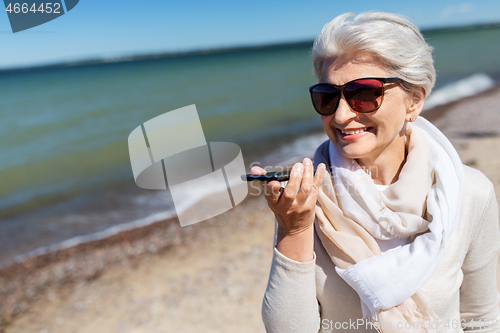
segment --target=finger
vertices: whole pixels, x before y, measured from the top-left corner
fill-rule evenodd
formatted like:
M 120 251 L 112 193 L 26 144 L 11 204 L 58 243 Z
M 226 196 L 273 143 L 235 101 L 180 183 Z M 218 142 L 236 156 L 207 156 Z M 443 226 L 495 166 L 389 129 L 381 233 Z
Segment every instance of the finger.
M 300 190 L 297 196 L 300 198 L 305 199 L 309 196 L 313 188 L 313 166 L 312 161 L 308 158 L 304 158 L 303 162 L 302 162 L 304 166 L 304 170 L 301 184 L 300 185 Z
M 281 196 L 280 201 L 283 201 L 283 205 L 290 205 L 295 199 L 300 188 L 301 180 L 302 182 L 302 177 L 304 170 L 304 166 L 300 163 L 296 163 L 292 168 L 288 182 Z
M 315 206 L 316 204 L 317 199 L 319 190 L 321 186 L 322 180 L 326 172 L 326 166 L 323 162 L 317 166 L 316 172 L 313 178 L 313 182 L 310 194 L 309 195 L 305 200 L 303 204 L 304 205 Z
M 255 166 L 251 168 L 251 174 L 254 175 L 264 175 L 268 172 L 266 170 L 258 166 Z M 261 181 L 260 180 L 259 185 L 264 186 L 266 185 L 266 182 Z
M 265 197 L 269 204 L 273 205 L 277 204 L 280 198 L 281 194 L 281 185 L 279 181 L 272 181 L 268 183 L 267 184 L 265 190 Z
M 253 166 L 251 169 L 251 174 L 254 175 L 264 175 L 268 172 L 266 170 L 258 166 Z
M 313 181 L 313 193 L 312 193 L 314 197 L 318 195 L 317 194 L 321 185 L 322 181 L 323 178 L 326 172 L 326 166 L 324 163 L 320 163 L 317 168 L 316 171 Z

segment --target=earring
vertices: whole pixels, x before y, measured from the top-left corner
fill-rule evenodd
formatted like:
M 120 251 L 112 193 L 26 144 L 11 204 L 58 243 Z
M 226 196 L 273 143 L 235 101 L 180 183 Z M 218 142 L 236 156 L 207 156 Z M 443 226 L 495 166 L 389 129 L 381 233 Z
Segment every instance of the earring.
M 411 122 L 415 121 L 415 119 L 416 118 L 412 117 L 410 119 Z

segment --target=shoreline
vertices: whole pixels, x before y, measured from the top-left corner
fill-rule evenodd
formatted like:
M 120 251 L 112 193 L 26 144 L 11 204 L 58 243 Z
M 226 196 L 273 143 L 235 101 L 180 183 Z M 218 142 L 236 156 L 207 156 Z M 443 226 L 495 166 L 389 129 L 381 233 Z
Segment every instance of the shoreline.
M 161 284 L 161 274 L 167 274 L 172 280 L 170 289 L 161 289 L 162 299 L 151 298 L 166 319 L 158 322 L 160 326 L 168 322 L 184 332 L 194 332 L 203 328 L 208 332 L 219 332 L 228 327 L 240 327 L 235 324 L 246 323 L 255 330 L 263 330 L 260 321 L 259 295 L 264 292 L 272 256 L 273 216 L 262 197 L 250 195 L 245 201 L 230 211 L 199 224 L 181 228 L 176 217 L 129 230 L 123 230 L 111 236 L 31 258 L 0 269 L 0 332 L 15 331 L 28 332 L 36 326 L 39 331 L 53 326 L 55 330 L 69 331 L 71 326 L 48 321 L 44 311 L 60 310 L 67 314 L 83 314 L 87 317 L 99 317 L 99 313 L 68 309 L 74 295 L 83 299 L 90 286 L 107 286 L 103 294 L 120 299 L 120 290 L 113 289 L 113 281 L 126 281 L 126 294 L 139 292 L 131 278 L 136 270 L 156 270 L 150 265 L 168 266 L 172 271 L 158 273 L 157 282 L 154 274 L 146 273 L 134 279 L 151 279 L 155 281 L 141 286 Z M 500 116 L 496 119 L 495 108 L 500 102 L 500 87 L 496 86 L 479 94 L 425 111 L 421 114 L 443 131 L 459 152 L 463 163 L 479 169 L 494 183 L 497 197 L 500 193 L 500 158 L 491 154 L 500 142 L 500 129 L 496 132 L 495 125 L 500 123 Z M 232 306 L 248 314 L 248 319 L 233 320 L 233 326 L 212 318 L 214 313 L 229 320 L 226 314 L 217 311 L 231 311 L 224 304 L 210 310 L 210 302 L 202 303 L 208 299 L 215 302 L 222 292 Z M 203 320 L 195 324 L 176 320 L 169 310 L 182 317 L 191 307 L 212 315 L 199 315 L 208 320 L 217 321 L 206 327 Z M 234 274 L 235 282 L 226 282 L 224 274 Z M 197 286 L 196 274 L 202 274 L 201 283 L 206 289 Z M 134 321 L 127 326 L 147 327 L 149 323 L 138 324 Z M 166 309 L 162 308 L 162 302 L 174 302 Z M 211 275 L 205 272 L 211 268 L 216 271 Z M 193 257 L 192 252 L 207 260 Z M 471 117 L 471 109 L 479 114 Z M 478 129 L 483 129 L 484 135 L 478 134 Z M 244 272 L 247 276 L 242 277 L 237 274 Z M 119 331 L 109 327 L 107 331 Z M 174 270 L 185 271 L 182 275 Z M 231 267 L 238 267 L 234 273 Z M 189 330 L 183 330 L 185 324 Z
M 154 214 L 145 218 L 127 223 L 113 226 L 102 231 L 74 237 L 61 242 L 46 246 L 40 247 L 23 254 L 17 255 L 0 263 L 0 272 L 7 270 L 13 266 L 20 265 L 31 260 L 36 260 L 40 257 L 51 257 L 54 253 L 61 252 L 75 248 L 93 244 L 100 242 L 105 242 L 110 239 L 113 239 L 121 234 L 143 229 L 155 224 L 164 222 L 166 223 L 171 220 L 176 220 L 175 213 L 166 212 L 163 214 Z
M 495 95 L 500 94 L 500 85 L 497 84 L 489 89 L 482 91 L 477 94 L 456 100 L 443 105 L 438 105 L 430 109 L 422 111 L 421 115 L 432 123 L 434 123 L 441 119 L 447 115 L 461 104 L 467 104 L 481 99 L 495 97 Z

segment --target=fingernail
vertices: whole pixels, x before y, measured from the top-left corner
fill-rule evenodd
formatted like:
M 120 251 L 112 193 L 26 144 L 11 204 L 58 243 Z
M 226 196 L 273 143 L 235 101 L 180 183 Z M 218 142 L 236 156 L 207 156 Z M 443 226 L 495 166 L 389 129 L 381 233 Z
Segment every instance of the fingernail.
M 310 159 L 308 158 L 304 158 L 303 163 L 305 165 L 311 165 L 312 163 Z

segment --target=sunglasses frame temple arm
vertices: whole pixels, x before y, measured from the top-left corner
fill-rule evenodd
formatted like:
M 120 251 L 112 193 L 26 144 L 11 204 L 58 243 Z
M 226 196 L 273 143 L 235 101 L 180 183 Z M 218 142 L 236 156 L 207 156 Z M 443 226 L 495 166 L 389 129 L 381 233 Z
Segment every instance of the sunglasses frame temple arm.
M 381 80 L 385 83 L 393 83 L 406 82 L 403 79 L 399 78 L 388 78 Z

